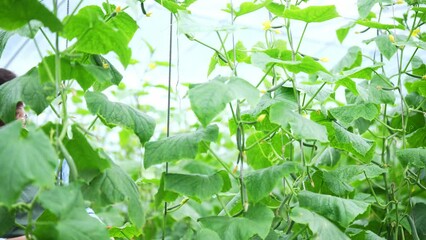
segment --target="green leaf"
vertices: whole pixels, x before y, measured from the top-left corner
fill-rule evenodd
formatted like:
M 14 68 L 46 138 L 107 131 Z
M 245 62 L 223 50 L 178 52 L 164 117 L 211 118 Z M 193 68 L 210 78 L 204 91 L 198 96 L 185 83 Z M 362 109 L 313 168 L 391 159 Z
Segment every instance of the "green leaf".
M 5 122 L 9 122 L 15 120 L 16 104 L 20 101 L 22 101 L 39 115 L 44 109 L 48 107 L 50 102 L 53 98 L 55 93 L 55 88 L 53 84 L 41 84 L 39 78 L 37 69 L 33 68 L 24 75 L 19 77 L 0 86 L 0 100 L 1 104 L 0 113 L 0 118 Z
M 148 142 L 145 147 L 145 154 L 144 167 L 147 168 L 153 165 L 165 162 L 170 162 L 179 160 L 184 159 L 193 159 L 198 152 L 198 146 L 200 142 L 204 141 L 209 142 L 213 142 L 217 140 L 218 134 L 218 128 L 216 125 L 212 125 L 205 128 L 198 129 L 197 131 L 190 133 L 175 135 L 174 136 L 156 141 Z
M 0 187 L 2 194 L 0 194 L 0 205 L 4 204 L 8 207 L 15 203 L 25 187 L 30 184 L 41 187 L 52 187 L 54 184 L 55 168 L 58 159 L 48 137 L 40 130 L 36 129 L 32 126 L 28 126 L 28 130 L 22 128 L 22 124 L 19 120 L 0 128 L 0 182 Z
M 421 147 L 425 147 L 426 145 L 426 127 L 424 127 L 416 130 L 408 136 L 407 137 L 407 141 L 410 145 L 410 146 L 414 148 Z
M 85 210 L 84 202 L 80 190 L 75 186 L 60 187 L 58 186 L 51 190 L 41 193 L 39 197 L 42 206 L 55 216 L 50 218 L 44 219 L 43 216 L 38 219 L 36 223 L 35 234 L 37 238 L 44 239 L 73 240 L 108 239 L 108 234 L 105 227 L 101 222 L 94 218 L 89 216 Z
M 372 73 L 376 70 L 384 65 L 383 63 L 377 63 L 373 65 L 365 67 L 357 67 L 350 70 L 346 71 L 343 72 L 343 77 L 346 78 L 346 77 L 353 78 L 357 78 L 371 80 L 372 78 Z
M 85 92 L 89 88 L 96 82 L 110 81 L 113 77 L 108 70 L 98 66 L 84 64 L 65 58 L 61 58 L 60 62 L 61 72 L 61 80 L 68 80 L 75 79 L 79 84 Z M 38 65 L 40 78 L 42 83 L 49 82 L 54 82 L 55 79 L 50 79 L 49 75 L 49 71 L 54 77 L 55 69 L 55 58 L 54 54 L 44 58 L 42 62 Z M 45 69 L 47 65 L 48 69 Z
M 346 199 L 323 194 L 319 194 L 307 191 L 303 191 L 298 194 L 299 206 L 308 209 L 317 213 L 327 218 L 332 221 L 341 225 L 342 227 L 347 228 L 349 224 L 353 222 L 357 216 L 367 211 L 369 204 L 364 202 L 350 199 Z
M 272 0 L 265 0 L 263 1 L 262 1 L 258 4 L 256 4 L 252 2 L 243 2 L 239 7 L 235 9 L 234 14 L 235 14 L 235 18 L 241 16 L 255 11 L 260 9 L 264 7 L 272 2 Z M 227 9 L 227 11 L 232 11 L 229 9 Z M 230 6 L 227 7 L 230 8 Z
M 327 6 L 310 6 L 304 9 L 299 9 L 295 7 L 288 9 L 287 8 L 284 12 L 284 17 L 292 19 L 299 20 L 303 21 L 307 23 L 318 22 L 323 22 L 334 18 L 339 17 L 339 15 L 336 10 L 336 7 L 333 5 L 329 5 Z
M 295 139 L 317 140 L 323 142 L 328 142 L 327 135 L 327 131 L 325 127 L 309 119 L 305 118 L 298 114 L 292 111 L 283 103 L 278 103 L 271 106 L 270 111 L 270 118 L 271 122 L 279 124 L 286 129 L 289 124 Z
M 225 109 L 226 105 L 234 98 L 234 94 L 226 85 L 226 84 L 216 80 L 213 80 L 206 83 L 197 85 L 189 90 L 189 97 L 192 109 L 195 114 L 201 123 L 206 126 L 221 112 Z
M 360 157 L 365 160 L 370 160 L 374 152 L 375 147 L 374 143 L 370 142 L 367 140 L 356 134 L 352 133 L 348 131 L 344 128 L 337 124 L 333 122 L 333 123 L 327 125 L 328 136 L 332 147 L 346 151 L 354 154 Z
M 224 184 L 221 174 L 218 172 L 211 175 L 191 174 L 187 174 L 169 173 L 165 175 L 165 183 L 164 188 L 166 191 L 170 191 L 178 193 L 186 196 L 193 197 L 199 199 L 209 199 L 215 194 L 221 191 Z
M 426 81 L 421 79 L 414 82 L 407 82 L 405 85 L 408 91 L 411 92 L 416 92 L 420 95 L 424 97 L 426 97 Z
M 356 181 L 365 181 L 365 175 L 370 179 L 378 177 L 387 172 L 386 170 L 376 165 L 372 164 L 367 164 L 363 165 L 348 165 L 342 166 L 334 170 L 330 171 L 322 171 L 322 179 L 330 191 L 339 196 L 345 196 L 348 192 L 352 192 L 354 189 L 350 184 Z
M 154 131 L 155 125 L 155 121 L 151 117 L 144 113 L 136 109 L 122 103 L 114 102 L 109 101 L 105 95 L 101 93 L 95 92 L 87 92 L 85 95 L 87 106 L 90 112 L 99 116 L 106 126 L 113 127 L 116 125 L 119 125 L 133 130 L 135 134 L 139 137 L 140 142 L 143 144 L 149 140 L 152 136 Z
M 62 29 L 62 25 L 59 19 L 42 4 L 42 3 L 37 0 L 22 0 L 18 1 L 14 0 L 4 0 L 0 2 L 0 28 L 7 30 L 14 30 L 20 28 L 25 25 L 32 20 L 36 20 L 40 21 L 53 32 L 57 32 Z
M 356 21 L 357 24 L 365 26 L 371 28 L 387 30 L 398 29 L 404 30 L 406 28 L 402 25 L 385 24 L 368 20 L 361 20 L 361 19 Z
M 248 173 L 245 179 L 247 192 L 249 201 L 255 203 L 261 200 L 267 196 L 273 189 L 278 181 L 279 181 L 284 177 L 288 176 L 292 173 L 298 172 L 300 168 L 298 164 L 294 162 L 285 162 L 285 163 L 262 169 L 258 170 Z
M 355 67 L 359 67 L 361 65 L 362 61 L 362 53 L 361 49 L 357 46 L 353 46 L 348 49 L 348 50 L 344 57 L 333 67 L 332 71 L 337 73 L 351 69 Z
M 161 5 L 168 10 L 173 13 L 178 13 L 179 10 L 184 10 L 187 8 L 184 6 L 179 4 L 172 0 L 155 0 L 157 3 Z
M 390 40 L 388 35 L 380 35 L 375 38 L 375 40 L 376 44 L 379 50 L 388 60 L 396 53 L 397 49 L 398 48 L 394 45 L 392 43 Z
M 288 62 L 284 62 L 284 66 L 288 71 L 296 73 L 302 72 L 310 74 L 313 74 L 319 72 L 328 72 L 319 62 L 308 56 L 306 56 L 300 61 Z
M 426 236 L 426 228 L 425 230 L 426 222 L 426 204 L 424 203 L 416 203 L 412 209 L 411 213 L 409 214 L 411 215 L 415 225 L 419 239 L 424 239 Z
M 379 0 L 359 0 L 357 1 L 358 11 L 361 19 L 362 18 L 366 18 L 369 14 L 372 8 Z
M 268 235 L 272 222 L 274 215 L 271 210 L 266 207 L 262 205 L 250 205 L 249 209 L 244 215 L 244 217 L 239 217 L 233 218 L 226 216 L 216 216 L 200 218 L 199 220 L 204 228 L 210 229 L 214 231 L 219 235 L 221 239 L 225 239 L 242 240 L 249 239 L 256 234 L 260 237 L 264 238 Z
M 318 165 L 328 166 L 332 166 L 336 165 L 340 158 L 340 152 L 334 148 L 328 147 L 318 156 L 317 161 Z
M 111 227 L 108 231 L 110 237 L 113 238 L 134 238 L 140 235 L 140 231 L 134 226 L 127 223 L 126 224 L 120 227 Z
M 83 188 L 84 197 L 98 205 L 103 206 L 123 202 L 127 204 L 129 219 L 139 230 L 142 227 L 145 221 L 144 210 L 140 201 L 140 194 L 136 185 L 132 179 L 118 166 L 112 163 L 111 164 L 111 168 L 106 169 L 103 173 L 99 175 L 91 181 L 89 185 Z
M 272 2 L 270 4 L 265 7 L 273 14 L 277 16 L 284 17 L 284 12 L 286 8 L 286 6 L 284 5 Z
M 411 148 L 409 149 L 397 150 L 396 154 L 398 158 L 404 167 L 408 165 L 410 166 L 414 166 L 420 168 L 425 168 L 426 166 L 426 149 L 416 148 Z
M 73 159 L 75 163 L 80 177 L 84 178 L 88 182 L 100 173 L 110 166 L 110 163 L 105 159 L 100 156 L 98 151 L 94 150 L 83 133 L 79 131 L 76 125 L 72 125 L 72 139 L 68 141 L 65 145 L 68 151 Z
M 75 15 L 65 18 L 64 22 L 66 23 L 62 33 L 64 37 L 70 40 L 77 38 L 77 42 L 73 45 L 73 49 L 79 51 L 92 54 L 105 54 L 114 51 L 118 56 L 121 62 L 125 67 L 129 64 L 131 57 L 131 51 L 128 47 L 128 44 L 133 36 L 138 27 L 135 21 L 129 16 L 123 12 L 118 13 L 107 22 L 104 19 L 105 14 L 99 6 L 88 6 L 83 8 Z
M 246 99 L 251 106 L 255 106 L 258 102 L 260 97 L 259 98 L 260 91 L 252 85 L 247 81 L 241 78 L 235 77 L 231 77 L 229 81 L 226 83 L 230 90 L 232 91 L 235 98 L 240 99 Z
M 195 239 L 198 240 L 221 240 L 221 239 L 218 234 L 214 231 L 207 228 L 201 228 L 197 233 Z
M 297 223 L 303 224 L 307 224 L 313 233 L 314 234 L 314 238 L 319 240 L 324 239 L 332 239 L 349 240 L 350 238 L 342 232 L 341 232 L 339 228 L 322 216 L 315 213 L 304 208 L 296 207 L 292 209 L 290 214 L 290 218 Z
M 353 125 L 354 121 L 360 118 L 362 118 L 371 121 L 375 119 L 380 114 L 378 106 L 372 103 L 365 103 L 367 104 L 348 105 L 331 109 L 328 111 L 346 128 Z
M 1 57 L 3 52 L 8 41 L 10 37 L 14 35 L 12 32 L 9 32 L 0 30 L 0 59 Z
M 336 34 L 338 39 L 340 43 L 343 43 L 344 40 L 349 32 L 349 31 L 355 24 L 352 22 L 348 24 L 344 26 L 343 26 L 336 30 Z
M 395 100 L 395 96 L 394 91 L 385 90 L 384 88 L 392 89 L 393 87 L 388 79 L 384 75 L 380 75 L 374 74 L 371 81 L 365 81 L 359 84 L 359 93 L 362 98 L 367 102 L 378 104 L 394 104 Z

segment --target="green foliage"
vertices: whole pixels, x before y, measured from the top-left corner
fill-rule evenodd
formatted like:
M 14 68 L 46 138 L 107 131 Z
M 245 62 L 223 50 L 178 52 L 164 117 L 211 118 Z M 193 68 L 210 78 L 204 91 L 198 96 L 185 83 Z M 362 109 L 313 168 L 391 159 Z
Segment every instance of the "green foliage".
M 107 3 L 79 6 L 64 17 L 54 0 L 52 10 L 36 0 L 15 1 L 7 0 L 0 3 L 0 56 L 14 38 L 30 38 L 41 48 L 26 54 L 39 54 L 40 62 L 25 74 L 0 86 L 0 119 L 7 124 L 0 129 L 0 235 L 15 227 L 15 215 L 30 218 L 20 228 L 38 239 L 187 239 L 425 239 L 426 99 L 426 66 L 423 61 L 426 37 L 423 27 L 425 20 L 425 1 L 412 0 L 400 5 L 389 0 L 358 0 L 356 10 L 360 17 L 348 21 L 335 30 L 337 37 L 332 44 L 350 40 L 351 46 L 331 57 L 332 64 L 306 46 L 307 38 L 334 54 L 334 49 L 321 45 L 324 36 L 312 35 L 311 24 L 320 29 L 331 26 L 327 21 L 349 19 L 339 15 L 334 5 L 313 5 L 309 0 L 289 1 L 246 1 L 236 6 L 231 3 L 221 10 L 233 17 L 231 23 L 203 23 L 191 13 L 199 6 L 194 1 L 156 0 L 158 15 L 175 18 L 178 31 L 187 37 L 179 40 L 201 45 L 212 51 L 206 71 L 209 78 L 186 83 L 187 94 L 171 86 L 145 79 L 155 65 L 174 68 L 180 65 L 158 58 L 157 49 L 166 47 L 140 41 L 139 36 L 158 36 L 146 29 L 148 1 L 138 0 L 127 6 L 115 6 Z M 130 42 L 147 50 L 150 66 L 142 66 L 146 61 L 131 55 Z M 264 19 L 250 19 L 265 31 L 261 34 L 241 25 L 245 19 L 264 14 Z M 133 63 L 142 82 L 130 83 L 123 71 Z M 151 101 L 161 99 L 168 90 L 171 104 L 166 113 Z M 30 120 L 16 120 L 16 105 L 23 101 Z M 70 169 L 70 183 L 62 179 L 65 161 Z M 88 216 L 85 207 L 93 208 L 102 222 Z M 34 220 L 39 205 L 43 208 L 43 214 Z M 35 194 L 27 197 L 27 189 L 32 189 Z M 32 123 L 34 113 L 41 116 Z M 219 71 L 223 76 L 212 76 Z

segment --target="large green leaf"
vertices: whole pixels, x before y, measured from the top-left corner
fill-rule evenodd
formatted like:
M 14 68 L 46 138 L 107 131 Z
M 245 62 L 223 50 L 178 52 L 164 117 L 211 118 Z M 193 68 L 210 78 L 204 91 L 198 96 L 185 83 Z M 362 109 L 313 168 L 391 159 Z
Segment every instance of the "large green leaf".
M 257 4 L 252 2 L 244 2 L 240 4 L 240 6 L 235 9 L 234 12 L 235 17 L 237 17 L 253 12 L 262 8 L 272 2 L 272 0 L 264 0 Z M 228 8 L 227 10 L 228 12 L 233 11 L 229 8 L 232 6 L 228 5 L 229 10 Z
M 374 152 L 375 144 L 363 138 L 359 135 L 352 133 L 348 131 L 344 128 L 337 124 L 333 122 L 332 124 L 327 124 L 327 128 L 330 144 L 335 148 L 343 150 L 354 154 L 360 157 L 365 160 L 370 160 Z
M 320 194 L 315 193 L 307 191 L 303 191 L 298 194 L 299 206 L 313 211 L 346 228 L 354 221 L 357 216 L 368 210 L 369 204 L 358 200 L 346 199 L 328 195 Z
M 426 149 L 418 148 L 413 148 L 409 149 L 406 149 L 398 150 L 396 154 L 398 159 L 400 160 L 404 167 L 408 165 L 417 167 L 421 168 L 425 168 L 426 166 Z
M 39 79 L 37 68 L 33 68 L 28 72 L 24 75 L 6 83 L 0 86 L 0 100 L 1 104 L 0 109 L 0 118 L 5 122 L 9 122 L 15 119 L 16 104 L 20 101 L 22 101 L 39 115 L 47 106 L 48 108 L 50 102 L 53 98 L 55 93 L 55 89 L 53 84 L 44 84 L 42 85 Z
M 59 19 L 43 5 L 40 1 L 36 0 L 2 0 L 0 3 L 0 28 L 7 30 L 14 30 L 20 28 L 25 25 L 32 20 L 36 20 L 40 21 L 53 32 L 61 31 L 62 25 Z
M 184 5 L 180 4 L 179 5 L 176 1 L 170 0 L 155 0 L 156 2 L 164 7 L 168 10 L 173 13 L 178 13 L 179 10 L 184 10 L 187 8 Z
M 296 139 L 317 140 L 321 142 L 328 142 L 327 135 L 327 131 L 325 127 L 309 119 L 305 118 L 289 109 L 286 104 L 282 103 L 278 103 L 271 106 L 270 111 L 270 118 L 271 122 L 279 124 L 284 128 L 287 128 L 289 124 L 293 134 Z
M 132 179 L 118 166 L 111 163 L 112 166 L 92 180 L 88 186 L 84 187 L 83 191 L 85 199 L 91 200 L 96 204 L 102 206 L 121 202 L 125 202 L 127 204 L 129 217 L 130 221 L 139 229 L 142 227 L 145 221 L 144 210 L 142 207 L 140 199 L 140 194 L 136 185 Z
M 98 92 L 86 92 L 85 97 L 88 108 L 92 114 L 97 114 L 107 126 L 112 127 L 119 125 L 133 130 L 135 134 L 139 137 L 140 142 L 143 144 L 149 140 L 152 136 L 154 131 L 155 125 L 155 121 L 151 117 L 144 113 L 134 108 L 122 103 L 114 102 L 109 101 L 107 97 L 103 94 Z
M 380 35 L 375 38 L 375 42 L 380 52 L 381 53 L 389 60 L 395 54 L 397 50 L 397 48 L 395 45 L 394 46 L 390 40 L 388 35 Z
M 75 50 L 93 54 L 104 54 L 113 51 L 117 54 L 121 62 L 125 67 L 129 64 L 131 56 L 131 51 L 128 47 L 128 44 L 137 29 L 137 23 L 129 16 L 123 12 L 118 13 L 107 22 L 104 19 L 105 14 L 99 6 L 88 6 L 83 8 L 75 15 L 65 18 L 64 22 L 66 23 L 62 33 L 64 37 L 70 40 L 77 38 L 77 41 L 73 47 Z
M 405 29 L 403 25 L 384 24 L 382 23 L 376 22 L 365 19 L 360 19 L 356 21 L 357 24 L 365 26 L 371 28 L 388 30 L 395 29 L 399 29 L 403 30 Z
M 410 214 L 411 215 L 415 225 L 419 239 L 425 239 L 426 237 L 426 227 L 425 229 L 426 223 L 426 204 L 424 203 L 419 202 L 414 205 Z
M 394 87 L 390 83 L 389 79 L 387 79 L 384 75 L 380 75 L 374 74 L 371 81 L 365 81 L 359 84 L 358 90 L 361 97 L 367 102 L 378 104 L 394 104 L 395 100 L 395 95 L 394 91 L 385 90 L 387 88 L 391 89 Z
M 269 194 L 273 189 L 278 181 L 284 177 L 288 176 L 292 173 L 299 172 L 299 165 L 294 162 L 285 162 L 285 163 L 262 169 L 249 173 L 245 178 L 247 192 L 249 201 L 252 202 L 258 202 Z
M 8 207 L 15 203 L 25 187 L 30 184 L 41 187 L 50 187 L 54 185 L 55 167 L 58 159 L 54 149 L 50 143 L 49 138 L 41 131 L 29 125 L 28 130 L 22 128 L 22 123 L 17 121 L 0 128 L 0 187 L 2 194 L 0 194 L 0 205 L 5 205 Z
M 366 18 L 369 14 L 372 8 L 379 0 L 359 0 L 357 1 L 358 11 L 361 19 L 362 18 Z
M 300 207 L 296 207 L 292 209 L 290 214 L 290 218 L 297 223 L 303 224 L 307 224 L 313 233 L 313 239 L 321 240 L 324 239 L 330 239 L 349 240 L 350 238 L 346 235 L 336 226 L 324 217 L 316 213 Z
M 14 33 L 0 30 L 0 57 L 1 59 L 2 54 L 9 39 L 13 34 L 14 36 Z
M 339 15 L 336 10 L 336 7 L 333 5 L 329 5 L 327 6 L 310 6 L 306 8 L 303 9 L 299 9 L 295 7 L 288 9 L 287 8 L 284 12 L 284 17 L 292 19 L 300 20 L 308 23 L 317 22 L 323 22 L 334 18 L 339 17 Z
M 333 68 L 333 72 L 339 73 L 337 72 L 339 72 L 348 70 L 361 65 L 362 61 L 362 53 L 361 49 L 357 46 L 353 46 L 349 48 L 347 52 L 339 62 Z
M 407 137 L 407 141 L 410 145 L 412 147 L 425 147 L 426 145 L 426 127 L 424 127 L 416 130 L 408 136 Z
M 378 177 L 387 172 L 386 170 L 376 165 L 372 164 L 367 164 L 363 165 L 348 165 L 342 166 L 334 170 L 330 171 L 322 171 L 322 180 L 329 190 L 335 194 L 339 196 L 344 196 L 355 189 L 351 184 L 356 181 L 364 181 L 366 176 L 370 179 Z
M 370 103 L 365 103 L 367 104 L 348 105 L 331 109 L 329 111 L 344 127 L 348 127 L 352 125 L 353 125 L 354 121 L 360 118 L 362 118 L 371 121 L 375 119 L 380 113 L 378 108 L 379 107 L 374 104 Z
M 203 141 L 210 142 L 216 141 L 218 134 L 218 128 L 216 125 L 212 125 L 205 128 L 198 129 L 197 131 L 190 133 L 181 134 L 177 135 L 167 138 L 156 141 L 148 142 L 145 147 L 145 156 L 144 163 L 145 169 L 153 165 L 165 162 L 169 162 L 184 159 L 193 159 L 198 152 L 198 147 L 199 143 Z
M 319 71 L 324 72 L 328 72 L 319 62 L 314 60 L 312 57 L 306 56 L 301 59 L 301 61 L 289 62 L 284 63 L 284 67 L 291 72 L 297 73 L 302 72 L 310 74 L 313 74 L 319 72 Z
M 209 199 L 215 194 L 221 191 L 224 183 L 221 174 L 218 172 L 210 175 L 190 174 L 166 173 L 164 181 L 165 181 L 164 188 L 166 191 L 170 191 L 182 194 L 183 195 L 200 199 Z
M 73 124 L 72 129 L 72 139 L 68 141 L 65 145 L 68 151 L 73 159 L 75 163 L 80 177 L 84 178 L 87 182 L 91 180 L 100 173 L 110 166 L 110 163 L 105 159 L 100 156 L 99 152 L 94 149 L 93 148 L 88 141 L 88 140 L 80 130 L 78 130 L 77 126 Z
M 106 227 L 101 222 L 94 218 L 89 216 L 85 210 L 85 207 L 82 195 L 79 189 L 75 186 L 68 186 L 66 187 L 55 187 L 54 189 L 41 193 L 39 198 L 42 205 L 48 212 L 44 214 L 37 220 L 35 234 L 40 239 L 74 240 L 80 240 L 109 239 Z M 48 215 L 55 215 L 50 217 L 45 217 Z
M 234 98 L 234 94 L 228 87 L 224 82 L 213 80 L 206 83 L 198 85 L 194 87 L 189 90 L 189 97 L 192 109 L 199 120 L 203 125 L 203 126 L 207 126 L 219 113 L 223 111 L 228 103 Z
M 252 85 L 247 81 L 241 78 L 236 77 L 232 77 L 225 83 L 228 87 L 233 93 L 234 97 L 237 99 L 246 99 L 250 105 L 254 106 L 258 103 L 260 96 L 259 98 L 260 91 Z
M 61 80 L 68 80 L 75 79 L 79 84 L 85 91 L 89 88 L 96 82 L 104 82 L 106 81 L 111 82 L 113 79 L 113 75 L 111 74 L 111 70 L 109 70 L 109 66 L 106 68 L 94 65 L 82 64 L 76 61 L 64 57 L 60 59 L 61 75 Z M 52 56 L 45 57 L 39 65 L 39 72 L 40 78 L 42 82 L 54 82 L 54 79 L 50 79 L 49 72 L 54 76 L 55 70 L 55 55 L 50 55 Z
M 199 219 L 199 220 L 204 227 L 211 229 L 217 233 L 221 239 L 245 240 L 252 238 L 256 233 L 259 237 L 264 238 L 268 235 L 272 222 L 274 215 L 271 210 L 266 207 L 262 205 L 250 205 L 249 209 L 244 215 L 244 217 L 239 217 L 233 218 L 226 216 L 217 216 L 207 217 Z

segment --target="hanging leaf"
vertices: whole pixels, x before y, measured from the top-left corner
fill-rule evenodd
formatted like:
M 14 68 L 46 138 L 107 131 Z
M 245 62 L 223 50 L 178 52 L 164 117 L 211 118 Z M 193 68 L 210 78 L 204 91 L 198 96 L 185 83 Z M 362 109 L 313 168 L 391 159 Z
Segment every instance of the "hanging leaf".
M 349 32 L 350 29 L 354 26 L 355 26 L 355 23 L 353 22 L 348 23 L 347 25 L 343 26 L 340 28 L 336 30 L 336 34 L 338 39 L 340 43 L 344 43 L 343 42 Z
M 264 238 L 268 235 L 272 222 L 274 215 L 271 210 L 266 207 L 262 205 L 250 205 L 249 209 L 244 215 L 244 217 L 239 217 L 233 218 L 226 216 L 216 216 L 200 218 L 199 220 L 204 228 L 210 229 L 214 231 L 219 235 L 221 239 L 231 239 L 240 240 L 249 239 L 256 234 L 260 237 Z
M 326 124 L 330 143 L 332 147 L 346 151 L 354 154 L 360 157 L 365 160 L 369 160 L 373 157 L 375 147 L 374 143 L 370 142 L 358 135 L 350 132 L 345 129 L 339 125 L 333 122 L 332 124 Z
M 2 193 L 0 196 L 0 203 L 10 208 L 19 197 L 25 187 L 31 184 L 41 187 L 52 187 L 54 183 L 55 169 L 57 161 L 57 157 L 54 149 L 50 143 L 49 138 L 40 130 L 30 126 L 28 130 L 22 128 L 22 124 L 19 120 L 0 128 L 0 166 L 0 186 Z
M 226 83 L 229 88 L 233 93 L 236 99 L 246 99 L 249 103 L 251 106 L 255 106 L 259 100 L 259 94 L 260 94 L 259 90 L 252 85 L 247 81 L 241 78 L 235 77 L 231 77 L 227 83 Z
M 124 12 L 120 12 L 113 17 L 107 23 L 104 19 L 105 14 L 99 6 L 87 6 L 79 10 L 77 14 L 64 19 L 65 25 L 62 33 L 64 37 L 70 40 L 77 38 L 77 42 L 73 45 L 73 49 L 79 51 L 92 54 L 104 54 L 113 51 L 117 54 L 121 62 L 125 67 L 129 64 L 131 57 L 131 51 L 128 46 L 130 40 L 137 29 L 137 24 L 133 19 Z
M 396 153 L 397 157 L 401 162 L 404 167 L 408 165 L 420 168 L 425 168 L 426 166 L 426 149 L 416 148 L 410 148 L 412 149 L 408 149 L 398 150 Z
M 367 104 L 348 105 L 331 109 L 328 111 L 346 128 L 353 125 L 354 121 L 360 118 L 371 121 L 375 119 L 380 114 L 378 106 L 374 104 L 370 103 L 365 103 Z
M 293 134 L 296 139 L 317 140 L 321 142 L 328 142 L 327 135 L 327 131 L 325 127 L 309 119 L 303 117 L 299 114 L 292 112 L 294 111 L 289 110 L 285 103 L 278 103 L 271 106 L 270 111 L 270 118 L 271 122 L 279 124 L 284 128 L 287 128 L 289 124 Z
M 310 6 L 304 9 L 299 9 L 295 7 L 293 7 L 284 11 L 284 17 L 292 19 L 299 20 L 303 21 L 307 23 L 318 22 L 323 22 L 334 18 L 339 17 L 339 15 L 336 10 L 336 7 L 333 5 L 330 5 L 326 6 Z
M 361 20 L 361 19 L 356 21 L 357 24 L 365 26 L 371 28 L 387 30 L 398 29 L 404 30 L 406 28 L 402 25 L 385 24 L 377 22 L 368 20 Z
M 369 15 L 372 8 L 375 4 L 379 2 L 379 0 L 358 0 L 357 2 L 358 10 L 360 18 L 365 18 Z
M 100 156 L 99 152 L 94 149 L 90 144 L 82 132 L 78 130 L 77 126 L 73 124 L 72 129 L 72 139 L 66 142 L 65 146 L 70 154 L 75 163 L 80 177 L 84 178 L 88 182 L 91 180 L 110 166 L 110 163 L 105 159 Z
M 362 61 L 362 53 L 361 49 L 357 46 L 353 46 L 348 49 L 348 50 L 344 57 L 333 67 L 332 72 L 339 73 L 339 72 L 349 70 L 355 67 L 359 67 L 361 65 Z
M 0 113 L 0 118 L 5 122 L 9 122 L 15 120 L 16 104 L 20 101 L 22 101 L 38 114 L 42 113 L 49 105 L 53 99 L 55 94 L 55 88 L 53 84 L 43 84 L 40 82 L 37 69 L 33 68 L 24 75 L 10 81 L 0 86 L 0 100 L 1 104 Z
M 245 178 L 247 192 L 249 201 L 255 203 L 261 200 L 267 196 L 273 189 L 278 181 L 279 181 L 284 177 L 288 176 L 292 173 L 298 172 L 300 169 L 298 164 L 294 162 L 285 162 L 285 163 L 262 169 L 249 173 Z
M 68 80 L 75 79 L 79 84 L 85 92 L 89 88 L 96 82 L 110 81 L 113 77 L 108 70 L 102 67 L 92 65 L 82 64 L 78 62 L 72 61 L 71 59 L 61 58 L 60 62 L 61 74 L 61 80 Z M 42 83 L 50 82 L 54 82 L 56 79 L 50 79 L 49 72 L 54 76 L 55 70 L 55 58 L 54 54 L 44 58 L 42 62 L 38 65 L 40 78 Z M 49 66 L 47 70 L 45 66 Z
M 264 7 L 272 2 L 272 0 L 264 0 L 257 4 L 252 2 L 245 2 L 241 3 L 239 7 L 237 7 L 234 11 L 235 18 L 241 16 L 255 11 L 260 9 Z M 231 12 L 231 6 L 232 5 L 228 4 L 228 9 L 225 11 L 230 12 Z
M 277 16 L 284 17 L 284 12 L 286 8 L 286 6 L 285 5 L 272 2 L 265 7 L 273 14 Z
M 155 125 L 155 121 L 151 117 L 140 111 L 122 103 L 114 102 L 109 101 L 107 97 L 103 94 L 98 92 L 87 92 L 85 95 L 87 106 L 90 112 L 99 116 L 105 125 L 112 127 L 119 125 L 133 130 L 135 134 L 139 137 L 140 142 L 143 144 L 149 140 L 152 136 L 154 131 Z
M 397 48 L 395 45 L 394 46 L 390 40 L 388 35 L 380 35 L 375 38 L 375 42 L 381 54 L 382 53 L 388 60 L 397 52 Z
M 73 186 L 60 187 L 58 186 L 48 191 L 42 192 L 39 197 L 41 203 L 44 209 L 48 210 L 36 221 L 35 235 L 37 238 L 46 239 L 71 240 L 109 239 L 105 226 L 101 222 L 94 218 L 89 216 L 85 210 L 85 205 L 80 191 L 76 186 L 72 185 Z
M 221 174 L 218 172 L 211 175 L 191 174 L 187 174 L 167 173 L 165 176 L 165 183 L 164 188 L 166 191 L 170 191 L 178 193 L 186 196 L 193 197 L 197 199 L 209 199 L 215 194 L 220 192 L 224 184 Z
M 180 10 L 185 10 L 186 8 L 182 5 L 175 2 L 177 1 L 169 0 L 155 0 L 157 3 L 161 5 L 168 10 L 173 13 L 176 13 Z
M 358 215 L 362 214 L 368 210 L 369 204 L 364 202 L 350 199 L 345 199 L 328 195 L 320 194 L 315 193 L 307 191 L 303 191 L 298 194 L 299 206 L 308 209 L 317 213 L 327 218 L 332 221 L 341 225 L 342 227 L 347 228 L 349 224 L 353 222 Z
M 153 165 L 165 162 L 170 162 L 179 160 L 184 159 L 193 159 L 198 152 L 198 146 L 200 142 L 204 141 L 209 142 L 213 142 L 217 140 L 218 134 L 218 128 L 216 125 L 212 125 L 205 128 L 198 129 L 198 130 L 192 133 L 187 133 L 183 134 L 175 135 L 171 137 L 155 141 L 148 142 L 145 147 L 145 152 L 144 167 L 147 168 Z
M 221 112 L 225 109 L 226 105 L 234 98 L 233 92 L 223 83 L 219 81 L 213 80 L 206 83 L 198 85 L 194 87 L 189 90 L 189 97 L 192 109 L 195 114 L 201 123 L 206 126 Z
M 91 181 L 89 185 L 83 188 L 84 197 L 99 206 L 105 206 L 121 202 L 124 202 L 127 206 L 130 221 L 139 229 L 142 227 L 145 221 L 144 210 L 140 201 L 140 194 L 136 185 L 132 179 L 118 166 L 111 162 L 111 167 L 106 170 Z
M 334 239 L 349 240 L 350 238 L 342 232 L 341 233 L 340 229 L 324 217 L 316 213 L 300 207 L 296 207 L 292 209 L 290 214 L 290 218 L 297 223 L 303 224 L 307 224 L 309 228 L 314 233 L 314 239 Z
M 62 25 L 59 19 L 51 12 L 40 2 L 37 0 L 22 0 L 18 1 L 12 0 L 4 0 L 0 2 L 0 28 L 7 30 L 15 30 L 22 27 L 32 20 L 37 20 L 41 22 L 53 32 L 57 32 L 62 30 Z

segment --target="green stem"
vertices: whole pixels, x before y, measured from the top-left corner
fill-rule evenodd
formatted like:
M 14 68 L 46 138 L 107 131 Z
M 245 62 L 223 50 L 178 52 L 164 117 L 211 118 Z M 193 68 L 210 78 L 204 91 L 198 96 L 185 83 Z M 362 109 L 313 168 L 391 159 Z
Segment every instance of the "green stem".
M 235 176 L 228 166 L 225 163 L 210 147 L 207 143 L 203 141 L 203 143 L 205 146 L 210 152 L 214 157 L 224 168 L 234 179 L 238 179 L 237 176 Z
M 73 159 L 66 148 L 63 144 L 62 141 L 57 141 L 57 143 L 62 153 L 70 168 L 70 176 L 71 180 L 76 180 L 78 177 L 78 173 L 77 168 Z
M 320 87 L 309 100 L 305 105 L 303 108 L 302 106 L 302 110 L 305 110 L 314 99 L 319 93 L 326 84 L 326 82 L 324 82 Z
M 301 43 L 303 39 L 305 33 L 308 25 L 308 23 L 306 23 L 302 32 L 302 34 L 297 47 L 295 53 L 296 56 L 298 52 L 301 45 Z

